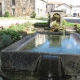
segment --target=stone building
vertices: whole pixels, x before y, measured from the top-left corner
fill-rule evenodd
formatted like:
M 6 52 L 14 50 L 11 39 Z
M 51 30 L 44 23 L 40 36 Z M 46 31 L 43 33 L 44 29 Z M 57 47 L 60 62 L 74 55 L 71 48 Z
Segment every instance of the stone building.
M 42 11 L 44 10 L 44 13 L 46 13 L 46 1 L 45 0 L 2 0 L 2 14 L 4 14 L 7 10 L 11 15 L 13 15 L 13 16 L 31 16 L 33 12 L 36 12 L 36 14 L 40 13 L 39 10 L 43 13 Z M 39 2 L 43 2 L 41 3 L 42 5 L 41 6 L 43 6 L 43 7 L 36 6 L 38 4 L 39 5 Z M 37 8 L 38 7 L 38 10 L 36 10 Z M 39 14 L 42 15 L 42 14 Z M 43 8 L 43 7 L 45 7 Z
M 15 16 L 23 16 L 27 15 L 27 16 L 32 14 L 32 13 L 34 9 L 34 5 L 36 5 L 32 3 L 34 3 L 34 0 L 2 0 L 2 6 L 3 4 L 2 9 L 2 14 L 4 14 L 6 10 L 7 11 L 12 15 Z

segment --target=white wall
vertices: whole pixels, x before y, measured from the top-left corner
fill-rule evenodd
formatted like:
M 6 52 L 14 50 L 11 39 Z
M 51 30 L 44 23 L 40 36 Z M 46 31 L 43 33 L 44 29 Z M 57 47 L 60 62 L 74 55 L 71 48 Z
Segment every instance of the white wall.
M 48 4 L 47 8 L 47 12 L 51 12 L 49 11 L 53 10 L 51 11 L 56 10 L 56 6 L 59 6 L 56 4 Z
M 73 13 L 79 13 L 80 15 L 80 7 L 73 7 L 71 13 L 72 17 L 73 15 Z
M 66 15 L 71 15 L 71 8 L 65 5 L 65 4 L 63 5 L 62 5 L 58 7 L 57 6 L 57 10 L 65 9 L 66 11 Z
M 46 16 L 46 2 L 45 2 L 41 0 L 35 0 L 35 11 L 38 17 L 39 16 Z

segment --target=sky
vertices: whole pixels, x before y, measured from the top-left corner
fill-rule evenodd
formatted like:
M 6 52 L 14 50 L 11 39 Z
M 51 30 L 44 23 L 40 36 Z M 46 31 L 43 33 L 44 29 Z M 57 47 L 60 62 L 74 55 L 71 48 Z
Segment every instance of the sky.
M 80 5 L 80 0 L 49 0 L 52 1 L 58 1 L 71 5 L 69 4 L 76 5 Z

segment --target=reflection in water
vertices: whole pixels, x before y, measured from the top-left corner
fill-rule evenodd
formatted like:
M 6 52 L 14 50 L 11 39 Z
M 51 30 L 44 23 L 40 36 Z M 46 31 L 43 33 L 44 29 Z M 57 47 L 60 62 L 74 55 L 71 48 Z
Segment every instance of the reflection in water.
M 50 42 L 49 46 L 51 47 L 55 46 L 56 47 L 60 47 L 61 45 L 61 41 L 60 36 L 53 35 L 49 35 L 48 38 L 49 42 Z
M 35 41 L 35 47 L 37 47 L 45 43 L 45 36 L 46 38 L 45 34 L 41 35 L 36 36 Z
M 34 48 L 38 47 L 43 44 L 45 43 L 45 34 L 41 35 L 38 35 L 33 39 L 29 42 L 28 43 L 28 44 L 24 46 L 24 47 L 20 49 L 21 51 L 26 50 L 30 50 Z
M 25 51 L 40 52 L 54 53 L 61 54 L 65 54 L 63 53 L 68 54 L 79 54 L 80 52 L 80 45 L 74 40 L 72 36 L 68 36 L 58 35 L 50 35 L 40 34 L 38 35 L 31 41 L 21 49 L 21 51 Z

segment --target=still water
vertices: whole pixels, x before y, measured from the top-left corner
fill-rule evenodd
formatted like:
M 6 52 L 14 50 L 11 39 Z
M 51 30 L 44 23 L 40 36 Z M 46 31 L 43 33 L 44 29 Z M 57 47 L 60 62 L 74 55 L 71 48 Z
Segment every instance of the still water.
M 38 35 L 33 39 L 22 49 L 21 48 L 22 51 L 37 52 L 46 52 L 44 53 L 48 52 L 46 53 L 59 54 L 80 54 L 80 44 L 78 43 L 77 42 L 72 36 L 73 35 L 67 36 L 69 35 L 64 36 L 66 35 L 52 35 L 40 34 Z

